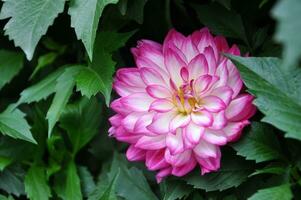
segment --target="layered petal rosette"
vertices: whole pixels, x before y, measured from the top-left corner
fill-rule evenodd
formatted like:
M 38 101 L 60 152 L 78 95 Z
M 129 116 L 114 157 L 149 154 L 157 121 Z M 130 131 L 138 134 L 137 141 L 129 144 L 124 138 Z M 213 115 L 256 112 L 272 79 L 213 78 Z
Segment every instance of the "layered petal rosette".
M 219 36 L 213 37 L 206 27 L 186 37 L 174 30 L 169 32 L 162 45 L 149 40 L 139 40 L 137 47 L 132 49 L 137 67 L 133 68 L 123 68 L 118 70 L 116 76 L 113 87 L 121 97 L 112 102 L 111 107 L 117 114 L 110 118 L 111 125 L 110 134 L 120 141 L 130 144 L 126 154 L 129 161 L 144 161 L 148 169 L 158 171 L 156 176 L 158 183 L 167 175 L 182 176 L 199 166 L 203 174 L 219 169 L 221 156 L 220 147 L 239 138 L 243 128 L 249 124 L 248 120 L 255 112 L 255 108 L 252 104 L 253 96 L 245 93 L 240 93 L 243 85 L 239 72 L 230 60 L 224 57 L 222 53 L 241 55 L 238 47 L 234 44 L 230 49 L 224 37 Z

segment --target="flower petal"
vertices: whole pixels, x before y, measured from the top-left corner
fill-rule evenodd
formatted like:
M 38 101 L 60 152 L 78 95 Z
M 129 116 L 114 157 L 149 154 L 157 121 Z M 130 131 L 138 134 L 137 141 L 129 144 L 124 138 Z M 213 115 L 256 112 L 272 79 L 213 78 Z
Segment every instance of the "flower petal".
M 230 87 L 226 86 L 222 86 L 224 87 L 219 87 L 212 90 L 211 95 L 214 96 L 218 97 L 219 98 L 227 105 L 229 105 L 229 104 L 232 99 L 233 91 Z
M 183 114 L 179 114 L 175 116 L 171 121 L 169 125 L 169 128 L 171 132 L 174 132 L 177 128 L 186 126 L 189 123 L 191 119 L 190 120 L 190 115 Z
M 212 125 L 213 121 L 212 115 L 208 112 L 204 110 L 201 111 L 195 112 L 194 111 L 191 115 L 191 118 L 194 123 L 200 126 L 202 126 L 207 127 Z
M 135 68 L 121 68 L 123 69 L 119 69 L 116 73 L 116 77 L 121 81 L 126 84 L 130 86 L 139 87 L 144 87 L 145 85 L 145 84 L 141 78 L 140 74 L 139 69 Z
M 165 155 L 165 151 L 162 148 L 161 150 L 149 151 L 147 151 L 146 156 L 146 162 L 145 160 L 146 165 L 149 170 L 159 170 L 159 169 L 168 167 L 169 165 L 165 160 L 164 153 Z
M 210 127 L 210 129 L 218 130 L 221 129 L 226 126 L 227 122 L 227 119 L 225 115 L 225 111 L 221 111 L 217 113 L 212 113 L 213 119 L 213 123 Z
M 226 127 L 224 127 L 223 131 L 227 138 L 228 138 L 228 142 L 232 142 L 237 140 L 240 137 L 242 129 L 247 125 L 251 123 L 247 120 L 240 122 L 233 122 L 228 123 Z
M 165 60 L 165 64 L 167 71 L 168 71 L 171 78 L 178 88 L 183 82 L 180 73 L 181 68 L 186 66 L 186 63 L 171 49 L 167 49 L 165 55 L 164 54 Z
M 145 87 L 136 87 L 128 85 L 121 81 L 117 80 L 115 82 L 114 80 L 113 86 L 114 90 L 122 97 L 127 96 L 133 93 L 137 93 L 146 91 L 145 90 Z
M 213 157 L 217 157 L 218 155 L 218 150 L 219 148 L 215 145 L 207 142 L 203 140 L 201 140 L 197 146 L 193 149 L 193 153 L 194 152 L 196 156 L 203 158 Z
M 208 70 L 209 68 L 208 74 L 210 75 L 214 75 L 217 67 L 217 63 L 213 48 L 209 46 L 210 47 L 206 47 L 204 51 L 204 55 L 205 55 L 208 65 Z
M 165 53 L 170 46 L 172 45 L 179 49 L 180 49 L 185 39 L 185 36 L 184 36 L 180 33 L 175 30 L 176 29 L 171 29 L 168 33 L 163 43 L 163 52 Z
M 162 113 L 172 111 L 170 110 L 174 109 L 175 105 L 170 101 L 166 99 L 157 99 L 159 100 L 155 100 L 150 106 L 149 112 L 150 111 L 155 111 L 160 112 Z
M 134 145 L 130 145 L 128 149 L 127 148 L 126 156 L 129 161 L 140 161 L 145 159 L 145 155 L 146 151 L 135 147 Z
M 191 156 L 191 160 L 185 164 L 181 166 L 173 167 L 172 171 L 172 175 L 180 177 L 185 175 L 194 169 L 197 163 L 195 159 L 192 157 Z
M 244 94 L 237 97 L 236 99 L 232 100 L 226 110 L 226 116 L 228 120 L 233 121 L 238 121 L 245 120 L 251 117 L 255 113 L 256 109 L 252 102 L 254 98 L 253 96 L 248 94 Z
M 220 167 L 220 160 L 221 156 L 220 149 L 218 149 L 217 157 L 213 157 L 205 158 L 196 157 L 196 158 L 198 162 L 201 166 L 202 174 L 203 175 L 206 173 L 213 171 L 217 171 Z
M 170 153 L 169 149 L 166 149 L 165 152 L 165 160 L 170 164 L 174 166 L 181 166 L 189 162 L 191 158 L 192 155 L 191 150 L 187 150 L 181 153 L 173 155 Z
M 207 110 L 211 112 L 218 112 L 225 109 L 226 108 L 226 104 L 219 98 L 215 96 L 207 96 L 203 98 L 202 97 L 201 102 L 203 107 Z
M 159 71 L 155 69 L 151 68 L 142 67 L 141 69 L 140 67 L 140 72 L 142 80 L 143 80 L 146 85 L 159 85 L 163 86 L 167 85 L 163 77 Z
M 127 130 L 131 132 L 133 131 L 136 123 L 138 119 L 142 117 L 145 114 L 141 112 L 133 112 L 129 114 L 121 121 L 122 126 Z
M 180 50 L 181 48 L 181 50 L 184 54 L 186 58 L 187 61 L 189 62 L 191 60 L 199 53 L 197 48 L 193 43 L 191 39 L 191 36 L 187 36 L 189 37 L 185 38 L 182 44 Z
M 193 79 L 195 80 L 200 76 L 204 75 L 208 73 L 208 64 L 206 59 L 204 55 L 202 54 L 200 54 L 194 58 L 189 62 L 188 67 L 189 72 L 191 79 Z
M 156 150 L 161 149 L 165 147 L 166 147 L 165 140 L 165 136 L 160 135 L 158 136 L 142 136 L 137 142 L 135 146 L 135 147 L 147 150 Z
M 147 86 L 146 90 L 148 94 L 152 97 L 157 99 L 161 99 L 170 98 L 172 95 L 170 91 L 165 87 L 158 85 L 151 85 Z
M 178 129 L 176 132 L 176 134 L 170 133 L 167 134 L 166 139 L 166 145 L 172 155 L 174 155 L 180 153 L 184 151 L 184 147 L 181 130 Z
M 153 101 L 153 99 L 146 93 L 142 93 L 142 92 L 140 93 L 135 93 L 125 97 L 122 97 L 120 101 L 124 107 L 123 109 L 125 108 L 134 111 L 148 111 L 150 106 Z
M 189 141 L 189 143 L 196 144 L 198 143 L 203 134 L 205 130 L 205 128 L 201 126 L 199 126 L 195 124 L 192 122 L 190 122 L 189 125 L 186 126 L 183 131 L 184 131 L 185 135 L 185 139 Z
M 219 145 L 219 146 L 224 145 L 227 143 L 227 137 L 224 135 L 223 131 L 217 131 L 210 129 L 206 129 L 204 134 L 202 138 L 206 141 L 212 144 Z
M 203 75 L 199 77 L 198 77 L 194 83 L 194 91 L 196 95 L 200 95 L 203 91 L 207 90 L 209 86 L 212 81 L 212 76 L 208 75 Z
M 169 111 L 171 112 L 163 113 L 156 113 L 151 124 L 148 127 L 147 125 L 147 129 L 151 131 L 159 134 L 168 133 L 169 131 L 169 125 L 171 121 L 176 115 L 177 113 L 173 111 Z
M 216 36 L 214 39 L 214 41 L 216 45 L 218 52 L 222 52 L 226 53 L 229 49 L 228 43 L 227 42 L 225 38 L 226 37 L 220 36 Z
M 154 135 L 154 133 L 150 132 L 146 127 L 152 123 L 152 120 L 154 116 L 154 113 L 151 112 L 151 113 L 144 114 L 142 117 L 138 118 L 138 119 L 135 124 L 134 128 L 134 132 L 139 134 Z
M 163 179 L 165 177 L 171 174 L 171 167 L 166 167 L 168 168 L 161 169 L 156 175 L 156 179 L 157 183 L 160 183 Z

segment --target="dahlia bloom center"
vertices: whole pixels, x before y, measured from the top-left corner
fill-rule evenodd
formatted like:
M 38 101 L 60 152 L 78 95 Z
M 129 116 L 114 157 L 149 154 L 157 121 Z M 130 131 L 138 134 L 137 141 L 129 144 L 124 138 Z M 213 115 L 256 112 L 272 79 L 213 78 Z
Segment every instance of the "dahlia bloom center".
M 128 159 L 132 161 L 144 161 L 148 169 L 158 171 L 156 181 L 160 182 L 167 175 L 183 176 L 199 165 L 202 174 L 218 170 L 220 166 L 220 160 L 221 156 L 220 147 L 230 142 L 238 139 L 244 127 L 249 124 L 248 120 L 255 112 L 255 108 L 252 104 L 253 96 L 241 92 L 243 84 L 238 71 L 231 61 L 222 55 L 222 52 L 237 55 L 241 55 L 239 50 L 235 44 L 230 49 L 225 38 L 219 36 L 213 37 L 208 30 L 205 28 L 186 37 L 174 30 L 170 31 L 164 41 L 163 45 L 149 40 L 143 40 L 139 42 L 137 47 L 132 49 L 137 67 L 118 69 L 113 87 L 121 97 L 112 102 L 111 107 L 117 114 L 110 118 L 112 126 L 109 131 L 111 135 L 119 140 L 130 144 L 126 154 Z

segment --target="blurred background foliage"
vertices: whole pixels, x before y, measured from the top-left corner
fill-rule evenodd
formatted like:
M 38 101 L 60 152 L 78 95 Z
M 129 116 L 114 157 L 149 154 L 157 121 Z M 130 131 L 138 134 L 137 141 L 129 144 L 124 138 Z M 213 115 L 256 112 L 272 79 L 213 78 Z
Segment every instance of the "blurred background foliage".
M 129 200 L 222 199 L 270 199 L 301 199 L 301 75 L 299 65 L 301 50 L 301 21 L 299 17 L 301 10 L 301 0 L 255 0 L 251 1 L 229 0 L 74 0 L 2 0 L 0 16 L 0 186 L 0 199 L 26 199 L 39 200 L 50 199 Z M 248 91 L 256 96 L 255 103 L 259 110 L 252 120 L 252 125 L 245 129 L 241 140 L 223 148 L 222 168 L 217 172 L 201 176 L 198 170 L 182 178 L 170 177 L 158 185 L 155 181 L 154 173 L 146 170 L 142 163 L 129 163 L 124 156 L 126 145 L 117 142 L 108 136 L 108 117 L 113 114 L 107 106 L 117 95 L 111 92 L 112 77 L 117 68 L 127 66 L 134 66 L 133 58 L 130 53 L 130 48 L 135 46 L 137 41 L 143 38 L 162 42 L 169 29 L 174 28 L 187 35 L 205 25 L 215 34 L 226 36 L 231 44 L 238 44 L 244 54 L 248 53 L 252 58 L 230 57 L 240 70 Z

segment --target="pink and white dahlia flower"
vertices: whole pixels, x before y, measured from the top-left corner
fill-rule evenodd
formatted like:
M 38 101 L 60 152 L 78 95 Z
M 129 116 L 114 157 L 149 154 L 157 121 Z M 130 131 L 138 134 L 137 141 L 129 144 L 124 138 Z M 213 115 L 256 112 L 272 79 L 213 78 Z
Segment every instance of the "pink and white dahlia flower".
M 182 176 L 193 170 L 198 164 L 203 174 L 219 169 L 221 156 L 220 147 L 239 138 L 243 128 L 249 124 L 248 120 L 255 112 L 255 108 L 252 104 L 253 96 L 245 93 L 240 94 L 243 84 L 239 72 L 230 60 L 223 56 L 222 52 L 235 55 L 240 55 L 240 51 L 236 45 L 229 47 L 224 37 L 219 36 L 213 37 L 206 27 L 186 37 L 174 30 L 170 31 L 164 41 L 163 45 L 149 40 L 139 40 L 137 47 L 131 49 L 138 67 L 118 69 L 113 86 L 115 90 L 121 97 L 112 102 L 111 107 L 117 114 L 110 118 L 112 126 L 108 132 L 118 140 L 130 144 L 126 154 L 129 161 L 144 161 L 148 169 L 158 171 L 156 176 L 158 183 L 167 175 Z

